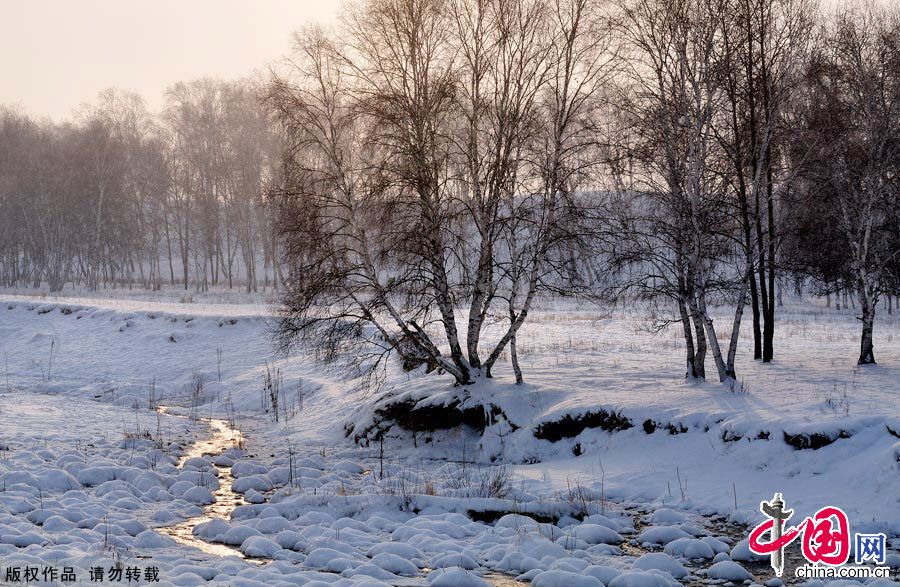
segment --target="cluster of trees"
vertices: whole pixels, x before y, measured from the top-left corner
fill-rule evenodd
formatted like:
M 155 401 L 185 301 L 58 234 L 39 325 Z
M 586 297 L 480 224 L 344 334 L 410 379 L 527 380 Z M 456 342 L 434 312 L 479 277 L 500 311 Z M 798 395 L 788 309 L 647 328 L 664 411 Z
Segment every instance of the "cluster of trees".
M 282 343 L 308 337 L 330 353 L 361 352 L 373 369 L 394 354 L 408 367 L 442 371 L 464 385 L 486 376 L 507 355 L 518 383 L 523 379 L 516 352 L 517 334 L 542 293 L 583 294 L 607 300 L 638 299 L 651 308 L 657 326 L 676 325 L 684 335 L 686 376 L 705 379 L 708 354 L 720 381 L 734 388 L 740 327 L 746 310 L 752 323 L 754 359 L 773 361 L 780 285 L 790 281 L 820 294 L 856 297 L 862 324 L 859 364 L 875 363 L 872 336 L 877 306 L 900 291 L 900 18 L 897 10 L 866 3 L 824 14 L 809 0 L 364 0 L 348 7 L 334 26 L 297 32 L 294 50 L 274 67 L 268 82 L 199 80 L 170 87 L 162 113 L 150 114 L 139 96 L 110 89 L 64 124 L 35 120 L 11 108 L 0 109 L 0 283 L 6 286 L 88 287 L 179 284 L 186 288 L 283 286 Z M 724 329 L 710 308 L 733 309 Z
M 566 285 L 561 278 L 591 231 L 589 200 L 577 188 L 594 162 L 602 159 L 599 128 L 604 89 L 612 74 L 608 28 L 590 0 L 549 4 L 541 0 L 378 0 L 357 5 L 346 13 L 341 31 L 307 30 L 296 37 L 296 49 L 271 83 L 268 99 L 290 143 L 281 190 L 275 194 L 290 273 L 281 333 L 286 343 L 304 334 L 334 352 L 373 347 L 378 358 L 397 353 L 408 368 L 423 365 L 451 374 L 460 385 L 487 376 L 508 345 L 517 379 L 522 380 L 516 353 L 516 336 L 538 292 Z M 486 341 L 482 331 L 499 318 L 506 322 L 498 339 Z M 468 311 L 463 319 L 454 311 L 463 304 Z
M 862 325 L 859 364 L 875 363 L 872 337 L 877 304 L 886 296 L 888 312 L 900 288 L 900 13 L 871 9 L 837 16 L 823 39 L 823 49 L 814 53 L 808 63 L 795 124 L 796 137 L 789 156 L 798 170 L 797 187 L 791 197 L 791 222 L 786 236 L 785 268 L 812 277 L 820 291 L 826 295 L 849 289 L 858 299 Z
M 662 324 L 680 324 L 685 341 L 687 377 L 704 378 L 707 353 L 712 356 L 719 380 L 733 389 L 739 330 L 747 307 L 754 327 L 754 357 L 768 363 L 775 357 L 776 291 L 782 280 L 811 284 L 820 295 L 848 291 L 858 298 L 863 326 L 859 364 L 874 363 L 872 332 L 878 301 L 897 292 L 900 263 L 900 23 L 897 12 L 867 4 L 823 15 L 809 0 L 369 0 L 347 10 L 333 30 L 309 29 L 296 35 L 295 49 L 274 74 L 265 99 L 286 138 L 281 179 L 272 193 L 289 273 L 280 333 L 286 344 L 306 335 L 331 352 L 373 352 L 377 360 L 396 353 L 408 368 L 424 365 L 452 375 L 460 385 L 485 377 L 508 348 L 516 381 L 523 381 L 516 355 L 516 335 L 541 291 L 646 300 Z M 712 319 L 712 306 L 735 308 L 728 334 Z
M 704 377 L 703 362 L 708 349 L 713 356 L 720 381 L 734 384 L 734 359 L 744 306 L 749 304 L 753 315 L 754 357 L 768 363 L 773 357 L 777 275 L 809 278 L 820 295 L 849 290 L 858 299 L 862 325 L 859 364 L 875 363 L 872 335 L 876 306 L 882 296 L 897 294 L 900 271 L 900 182 L 900 21 L 897 13 L 869 4 L 822 17 L 807 0 L 687 0 L 674 3 L 640 0 L 625 6 L 623 36 L 629 62 L 622 130 L 632 136 L 623 149 L 629 160 L 627 170 L 619 170 L 620 197 L 615 208 L 628 253 L 617 261 L 630 272 L 631 285 L 650 298 L 663 296 L 673 301 L 684 329 L 689 377 Z M 709 297 L 734 304 L 735 310 L 727 352 L 721 350 L 705 298 Z
M 255 290 L 259 285 L 277 284 L 282 274 L 270 209 L 263 201 L 263 184 L 278 173 L 280 157 L 279 137 L 261 105 L 258 90 L 249 81 L 225 82 L 206 79 L 174 85 L 166 93 L 166 107 L 160 115 L 150 114 L 140 96 L 116 90 L 104 91 L 95 103 L 83 107 L 72 122 L 58 123 L 36 120 L 13 108 L 0 108 L 0 281 L 6 287 L 37 287 L 44 283 L 55 292 L 68 283 L 91 289 L 137 284 L 158 290 L 164 282 L 202 289 L 218 284 Z

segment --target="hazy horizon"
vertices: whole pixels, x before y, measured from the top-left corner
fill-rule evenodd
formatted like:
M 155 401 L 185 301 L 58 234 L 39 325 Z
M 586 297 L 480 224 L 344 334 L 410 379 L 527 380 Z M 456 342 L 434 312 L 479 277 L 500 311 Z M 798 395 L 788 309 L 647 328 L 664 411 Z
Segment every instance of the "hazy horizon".
M 138 92 L 145 98 L 150 109 L 157 110 L 162 106 L 164 89 L 177 82 L 206 76 L 230 79 L 252 74 L 285 53 L 290 47 L 290 33 L 306 23 L 332 19 L 340 4 L 339 0 L 306 1 L 266 0 L 251 3 L 238 0 L 157 0 L 153 2 L 123 2 L 116 0 L 84 0 L 77 2 L 42 0 L 27 2 L 0 0 L 0 52 L 4 55 L 3 82 L 0 86 L 0 104 L 19 106 L 33 116 L 65 120 L 82 104 L 93 101 L 99 92 L 111 87 Z

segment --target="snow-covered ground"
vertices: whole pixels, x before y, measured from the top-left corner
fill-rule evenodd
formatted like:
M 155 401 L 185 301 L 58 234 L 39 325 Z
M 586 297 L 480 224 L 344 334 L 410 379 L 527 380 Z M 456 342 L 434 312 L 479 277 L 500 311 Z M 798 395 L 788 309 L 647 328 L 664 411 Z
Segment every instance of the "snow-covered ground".
M 749 331 L 744 331 L 737 368 L 745 391 L 731 394 L 714 383 L 692 384 L 682 377 L 683 350 L 676 329 L 650 335 L 638 311 L 604 310 L 571 302 L 546 301 L 525 326 L 518 345 L 527 385 L 513 386 L 505 366 L 495 370 L 495 382 L 463 391 L 446 380 L 391 368 L 379 389 L 345 376 L 347 364 L 322 365 L 311 352 L 276 356 L 269 339 L 271 309 L 264 297 L 240 296 L 185 302 L 175 292 L 152 301 L 128 294 L 112 300 L 4 295 L 0 301 L 0 338 L 5 370 L 0 385 L 0 585 L 9 566 L 71 566 L 86 585 L 94 566 L 158 567 L 161 582 L 188 586 L 213 580 L 222 584 L 480 585 L 532 580 L 534 585 L 673 585 L 677 583 L 762 581 L 772 577 L 765 562 L 748 562 L 745 525 L 762 521 L 758 502 L 782 491 L 797 520 L 828 504 L 847 511 L 853 531 L 880 531 L 893 537 L 892 566 L 900 567 L 900 321 L 881 315 L 876 326 L 876 367 L 854 367 L 859 325 L 851 311 L 840 312 L 803 302 L 787 306 L 779 315 L 775 364 L 763 365 L 748 359 Z M 464 429 L 403 431 L 377 414 L 389 401 L 497 407 L 482 435 Z M 279 418 L 276 423 L 263 385 L 268 375 L 281 386 Z

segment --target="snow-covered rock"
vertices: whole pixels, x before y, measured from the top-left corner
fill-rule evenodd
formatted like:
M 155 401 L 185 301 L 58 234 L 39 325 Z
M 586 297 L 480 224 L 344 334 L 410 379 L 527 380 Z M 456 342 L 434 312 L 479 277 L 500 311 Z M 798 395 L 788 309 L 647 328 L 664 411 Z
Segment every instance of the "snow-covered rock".
M 448 554 L 442 555 L 432 560 L 431 565 L 434 568 L 442 568 L 457 567 L 466 570 L 473 570 L 478 568 L 478 563 L 471 557 L 462 553 L 450 553 Z
M 136 536 L 133 545 L 138 548 L 155 549 L 167 547 L 173 545 L 174 541 L 170 538 L 164 536 L 153 530 L 145 530 Z
M 668 543 L 664 548 L 664 552 L 670 555 L 687 559 L 711 559 L 715 557 L 715 553 L 710 545 L 701 540 L 693 538 L 680 538 Z
M 730 561 L 722 561 L 712 565 L 707 570 L 707 577 L 714 579 L 721 579 L 735 582 L 739 582 L 754 578 L 749 572 L 736 562 Z
M 221 537 L 233 527 L 225 520 L 218 518 L 214 518 L 206 522 L 203 522 L 195 526 L 192 532 L 194 535 L 208 541 L 220 541 Z
M 726 552 L 721 552 L 717 554 L 716 554 L 712 561 L 713 563 L 717 563 L 723 561 L 731 560 L 730 555 Z
M 633 569 L 647 571 L 654 569 L 665 572 L 677 579 L 685 578 L 689 573 L 683 565 L 674 558 L 668 554 L 662 553 L 647 553 L 635 560 L 632 566 Z
M 590 565 L 583 570 L 583 574 L 597 578 L 605 585 L 609 585 L 612 580 L 623 572 L 622 570 L 611 566 L 603 565 Z
M 622 536 L 604 525 L 586 523 L 574 527 L 570 530 L 573 536 L 590 544 L 597 544 L 601 543 L 608 544 L 616 544 L 623 541 Z
M 510 552 L 503 557 L 496 566 L 499 571 L 509 572 L 522 573 L 536 569 L 544 570 L 544 566 L 538 559 L 519 552 Z
M 249 475 L 234 479 L 232 485 L 232 489 L 239 493 L 244 493 L 252 489 L 258 492 L 266 492 L 272 489 L 273 485 L 269 479 L 264 475 Z
M 181 498 L 191 503 L 198 505 L 208 505 L 215 502 L 215 498 L 211 492 L 205 487 L 195 486 L 185 491 L 181 496 Z
M 335 463 L 330 467 L 331 470 L 338 471 L 343 471 L 343 472 L 356 475 L 361 474 L 366 470 L 360 465 L 351 461 L 346 460 L 342 460 Z
M 651 571 L 647 572 L 641 571 L 626 571 L 614 578 L 606 587 L 676 587 L 680 584 L 668 574 L 657 571 Z
M 222 542 L 230 545 L 239 546 L 245 542 L 248 538 L 263 535 L 258 531 L 250 526 L 242 525 L 236 525 L 227 530 L 219 539 Z
M 749 547 L 749 539 L 744 539 L 739 542 L 731 549 L 730 556 L 732 560 L 747 562 L 752 562 L 766 560 L 768 557 L 764 555 L 759 555 L 752 552 Z
M 240 549 L 246 556 L 253 557 L 271 557 L 282 548 L 280 545 L 271 539 L 261 536 L 250 536 L 241 544 Z
M 652 513 L 650 517 L 650 523 L 654 525 L 661 525 L 680 524 L 686 521 L 687 517 L 684 513 L 667 508 L 660 508 Z
M 691 536 L 681 529 L 675 526 L 650 526 L 643 529 L 637 539 L 638 542 L 642 544 L 646 543 L 653 544 L 665 545 L 675 540 L 682 538 L 688 538 Z
M 550 570 L 537 574 L 532 581 L 532 587 L 604 587 L 603 583 L 595 577 L 562 570 Z
M 415 576 L 418 572 L 418 567 L 413 563 L 402 557 L 385 552 L 372 556 L 371 563 L 393 574 L 404 576 Z
M 490 587 L 490 584 L 485 581 L 475 573 L 458 568 L 435 569 L 428 575 L 427 580 L 431 587 Z

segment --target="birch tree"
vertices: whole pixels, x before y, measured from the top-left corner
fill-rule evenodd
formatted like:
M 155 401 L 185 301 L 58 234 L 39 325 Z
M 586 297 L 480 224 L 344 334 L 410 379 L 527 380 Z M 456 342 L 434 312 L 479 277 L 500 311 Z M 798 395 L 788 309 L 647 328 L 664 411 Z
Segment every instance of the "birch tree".
M 813 22 L 812 6 L 805 0 L 730 0 L 723 4 L 721 12 L 720 68 L 724 94 L 723 108 L 716 126 L 716 133 L 729 167 L 728 176 L 741 229 L 741 242 L 746 260 L 745 271 L 753 322 L 753 357 L 769 363 L 774 357 L 775 310 L 777 260 L 780 235 L 778 224 L 778 200 L 788 188 L 795 171 L 789 167 L 785 149 L 790 132 L 786 120 L 807 59 Z
M 564 288 L 560 261 L 586 233 L 586 201 L 577 195 L 578 182 L 586 176 L 598 138 L 592 131 L 602 88 L 609 70 L 608 38 L 596 5 L 585 0 L 558 2 L 492 0 L 374 0 L 346 13 L 338 34 L 313 29 L 298 37 L 296 49 L 271 84 L 269 102 L 288 137 L 283 185 L 274 193 L 291 273 L 281 331 L 283 342 L 314 333 L 329 347 L 371 348 L 379 358 L 396 352 L 408 368 L 424 364 L 447 373 L 461 386 L 492 375 L 492 368 L 517 335 L 538 292 Z M 484 324 L 497 319 L 506 325 L 495 340 L 483 339 Z M 513 370 L 519 383 L 523 378 L 513 351 Z M 465 304 L 468 315 L 457 312 Z
M 731 388 L 734 384 L 733 348 L 723 354 L 709 307 L 709 298 L 724 290 L 733 279 L 723 263 L 729 254 L 733 225 L 725 211 L 725 188 L 719 169 L 719 155 L 714 126 L 723 100 L 723 89 L 718 71 L 722 29 L 720 16 L 725 7 L 724 0 L 680 0 L 673 2 L 638 0 L 625 6 L 621 28 L 628 65 L 625 108 L 637 137 L 634 149 L 636 181 L 632 193 L 623 193 L 624 217 L 621 222 L 627 236 L 624 263 L 639 271 L 636 283 L 645 291 L 662 293 L 675 301 L 686 344 L 687 377 L 705 378 L 704 362 L 707 348 L 713 357 L 719 380 Z M 732 328 L 739 328 L 739 313 Z M 740 271 L 738 281 L 743 282 L 744 274 Z
M 807 266 L 818 267 L 823 259 L 840 262 L 858 300 L 862 327 L 858 365 L 875 364 L 873 337 L 876 308 L 881 296 L 894 287 L 900 243 L 898 210 L 900 206 L 900 25 L 897 11 L 867 5 L 837 13 L 824 32 L 822 45 L 815 53 L 809 68 L 809 85 L 803 118 L 803 132 L 797 140 L 816 145 L 804 168 L 804 188 L 797 205 L 821 212 L 822 216 L 800 239 L 808 245 L 814 243 L 825 249 L 818 258 L 804 257 Z M 821 233 L 835 235 L 831 242 L 822 242 Z M 834 248 L 843 249 L 833 254 L 823 254 Z

